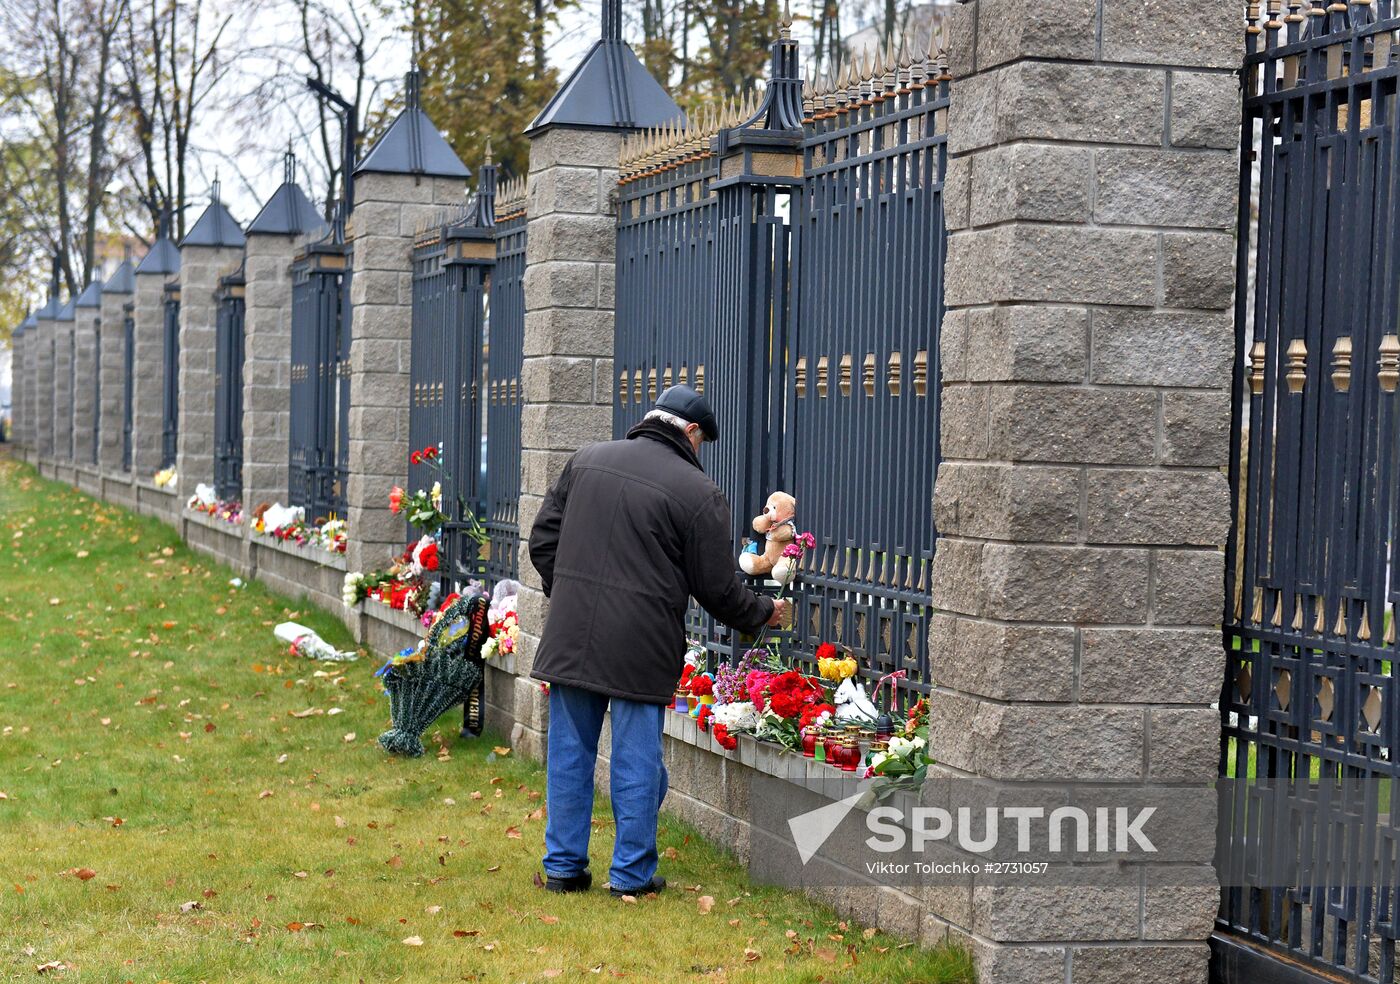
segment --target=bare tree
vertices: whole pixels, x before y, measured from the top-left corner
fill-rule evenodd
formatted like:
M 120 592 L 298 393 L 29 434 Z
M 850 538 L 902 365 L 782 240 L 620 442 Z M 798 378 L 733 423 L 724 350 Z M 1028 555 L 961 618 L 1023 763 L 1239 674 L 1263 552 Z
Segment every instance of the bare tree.
M 167 208 L 173 213 L 178 237 L 186 231 L 194 134 L 203 114 L 209 110 L 222 81 L 232 72 L 237 59 L 224 47 L 225 36 L 234 17 L 233 9 L 221 10 L 208 0 L 132 0 L 123 22 L 123 41 L 118 58 L 124 73 L 123 102 L 133 121 L 133 152 L 126 157 L 125 170 L 153 227 Z
M 105 210 L 114 166 L 110 134 L 115 99 L 109 77 L 118 29 L 127 9 L 127 0 L 37 0 L 28 4 L 6 4 L 0 11 L 0 35 L 13 40 L 2 52 L 6 71 L 0 100 L 25 152 L 6 155 L 9 192 L 16 200 L 10 204 L 28 215 L 30 230 L 59 258 L 62 277 L 70 293 L 86 285 L 95 268 L 99 218 Z

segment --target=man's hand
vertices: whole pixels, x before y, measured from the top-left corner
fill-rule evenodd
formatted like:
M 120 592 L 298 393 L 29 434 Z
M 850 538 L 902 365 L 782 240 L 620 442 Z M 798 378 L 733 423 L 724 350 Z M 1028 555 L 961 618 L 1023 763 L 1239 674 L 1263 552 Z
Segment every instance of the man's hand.
M 791 607 L 790 601 L 783 599 L 775 599 L 773 612 L 766 624 L 770 627 L 782 627 L 786 626 Z

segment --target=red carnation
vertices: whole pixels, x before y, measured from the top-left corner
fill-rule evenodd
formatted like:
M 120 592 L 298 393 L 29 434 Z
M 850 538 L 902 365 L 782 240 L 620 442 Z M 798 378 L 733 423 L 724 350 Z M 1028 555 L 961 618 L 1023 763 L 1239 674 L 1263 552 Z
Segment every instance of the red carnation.
M 804 730 L 810 726 L 814 720 L 823 713 L 829 713 L 834 715 L 835 710 L 834 706 L 828 703 L 819 703 L 815 704 L 810 704 L 801 711 L 800 722 L 800 728 Z
M 817 659 L 828 659 L 837 658 L 839 654 L 836 646 L 829 642 L 824 642 L 817 647 L 815 655 Z
M 425 571 L 436 571 L 439 567 L 437 543 L 433 542 L 426 545 L 419 553 L 419 563 Z
M 697 712 L 697 723 L 699 728 L 703 731 L 708 730 L 710 721 L 713 715 L 710 705 L 701 705 Z
M 436 458 L 438 452 L 436 447 L 430 446 L 423 450 L 422 457 L 430 460 Z
M 699 674 L 692 677 L 689 682 L 690 693 L 696 697 L 711 696 L 713 693 L 713 679 L 709 676 L 705 674 Z
M 410 463 L 414 465 L 420 464 L 422 459 L 420 452 L 415 451 L 410 454 Z
M 451 592 L 444 600 L 440 606 L 439 610 L 445 612 L 447 608 L 461 597 L 460 593 L 456 592 Z
M 695 672 L 696 668 L 694 664 L 687 663 L 684 668 L 679 683 L 680 688 L 688 688 L 688 685 Z
M 713 735 L 716 741 L 725 749 L 732 750 L 737 747 L 737 739 L 730 734 L 726 724 L 718 723 L 713 726 Z

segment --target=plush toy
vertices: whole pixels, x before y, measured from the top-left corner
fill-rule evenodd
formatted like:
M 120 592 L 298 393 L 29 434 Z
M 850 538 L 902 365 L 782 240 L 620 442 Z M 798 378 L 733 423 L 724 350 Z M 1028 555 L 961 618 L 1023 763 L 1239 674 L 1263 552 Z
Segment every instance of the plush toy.
M 746 541 L 744 549 L 739 558 L 739 564 L 742 571 L 748 575 L 761 576 L 770 574 L 781 559 L 784 547 L 795 539 L 797 534 L 795 519 L 796 499 L 786 492 L 776 491 L 769 496 L 762 513 L 752 521 L 753 530 L 763 535 L 763 545 L 760 549 L 759 541 Z
M 847 723 L 872 722 L 878 717 L 878 711 L 867 695 L 863 685 L 857 683 L 853 677 L 844 680 L 836 689 L 834 696 L 837 720 Z

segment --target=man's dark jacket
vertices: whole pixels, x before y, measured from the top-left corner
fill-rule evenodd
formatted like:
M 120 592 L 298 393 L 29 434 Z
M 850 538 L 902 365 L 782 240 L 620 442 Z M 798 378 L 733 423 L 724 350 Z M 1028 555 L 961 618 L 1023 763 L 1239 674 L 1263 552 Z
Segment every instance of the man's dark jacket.
M 663 421 L 645 421 L 630 430 L 627 439 L 590 445 L 575 453 L 547 495 L 529 538 L 530 558 L 552 603 L 531 674 L 537 679 L 642 702 L 670 703 L 681 671 L 686 646 L 683 623 L 690 595 L 721 622 L 746 633 L 756 632 L 771 616 L 774 601 L 746 589 L 735 572 L 731 510 L 719 488 L 704 474 L 685 434 Z

